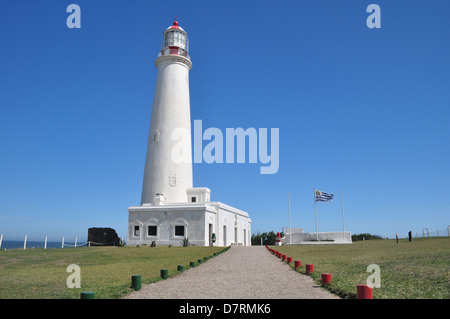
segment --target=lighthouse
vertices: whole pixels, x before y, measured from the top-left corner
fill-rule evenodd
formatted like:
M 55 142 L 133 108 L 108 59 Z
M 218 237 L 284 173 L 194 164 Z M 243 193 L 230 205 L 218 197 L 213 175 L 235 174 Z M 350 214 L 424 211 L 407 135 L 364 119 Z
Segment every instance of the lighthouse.
M 157 72 L 150 123 L 140 205 L 129 207 L 128 232 L 127 245 L 180 245 L 187 242 L 199 246 L 208 246 L 251 245 L 251 220 L 248 213 L 218 201 L 210 201 L 211 190 L 206 187 L 195 187 L 193 182 L 189 82 L 189 74 L 192 64 L 189 54 L 189 42 L 187 33 L 176 21 L 163 32 L 162 46 L 155 62 Z
M 187 34 L 176 22 L 163 32 L 163 46 L 155 62 L 158 71 L 152 109 L 142 192 L 141 205 L 146 204 L 187 202 L 186 190 L 193 187 L 192 164 L 190 109 L 189 84 L 189 71 L 192 66 L 188 52 L 188 39 Z M 175 145 L 180 142 L 176 138 L 184 139 L 183 157 L 189 161 L 175 160 L 172 155 Z M 182 133 L 176 136 L 177 132 Z

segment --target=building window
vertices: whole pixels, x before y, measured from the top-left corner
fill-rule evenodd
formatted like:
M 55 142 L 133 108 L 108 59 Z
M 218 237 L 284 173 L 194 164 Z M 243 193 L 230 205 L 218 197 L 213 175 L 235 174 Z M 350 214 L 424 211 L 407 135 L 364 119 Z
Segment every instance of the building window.
M 194 196 L 195 197 L 191 197 L 191 202 L 196 202 L 196 199 L 198 199 Z
M 148 236 L 157 236 L 157 226 L 148 226 Z
M 139 236 L 139 226 L 134 226 L 134 236 Z
M 184 237 L 185 233 L 185 226 L 175 226 L 175 236 L 179 236 Z

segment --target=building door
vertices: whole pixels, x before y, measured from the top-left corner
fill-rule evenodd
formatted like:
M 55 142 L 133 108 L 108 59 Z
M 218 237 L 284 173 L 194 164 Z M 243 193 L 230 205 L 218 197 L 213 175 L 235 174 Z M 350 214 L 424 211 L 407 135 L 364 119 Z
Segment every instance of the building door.
M 213 224 L 209 224 L 209 246 L 213 246 L 212 238 L 213 228 Z
M 223 245 L 226 246 L 227 246 L 227 240 L 226 229 L 227 229 L 225 225 L 223 227 Z
M 246 233 L 246 229 L 244 229 L 244 246 L 248 245 L 246 244 L 247 240 Z

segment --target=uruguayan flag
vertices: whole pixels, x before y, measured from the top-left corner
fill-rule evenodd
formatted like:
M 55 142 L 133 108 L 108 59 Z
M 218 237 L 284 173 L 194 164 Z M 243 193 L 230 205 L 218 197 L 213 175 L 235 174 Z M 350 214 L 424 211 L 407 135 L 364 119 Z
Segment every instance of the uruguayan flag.
M 333 194 L 329 194 L 318 190 L 314 190 L 315 192 L 315 201 L 318 202 L 328 202 L 333 200 Z

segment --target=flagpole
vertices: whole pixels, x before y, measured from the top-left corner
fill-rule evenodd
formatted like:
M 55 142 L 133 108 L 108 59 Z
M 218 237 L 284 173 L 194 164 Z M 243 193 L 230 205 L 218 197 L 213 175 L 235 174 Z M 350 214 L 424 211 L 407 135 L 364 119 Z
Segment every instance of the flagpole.
M 342 213 L 343 229 L 343 239 L 345 242 L 345 229 L 344 218 L 344 214 L 343 199 L 342 188 L 340 189 L 341 199 L 341 203 Z
M 290 194 L 288 191 L 288 203 L 289 219 L 289 241 L 290 245 L 292 243 L 291 238 L 292 238 L 291 225 L 291 220 L 290 203 Z
M 316 238 L 318 241 L 318 233 L 317 218 L 317 214 L 316 199 L 316 191 L 314 188 L 314 198 L 315 212 L 315 216 L 316 232 Z

